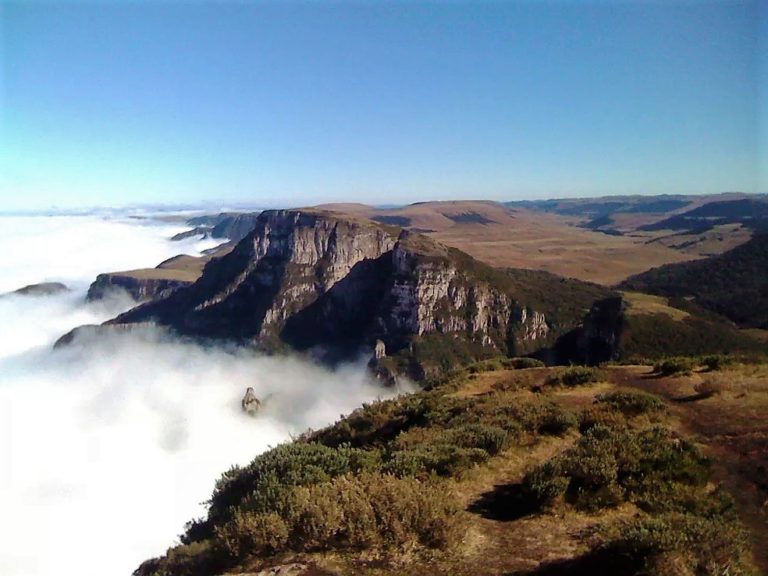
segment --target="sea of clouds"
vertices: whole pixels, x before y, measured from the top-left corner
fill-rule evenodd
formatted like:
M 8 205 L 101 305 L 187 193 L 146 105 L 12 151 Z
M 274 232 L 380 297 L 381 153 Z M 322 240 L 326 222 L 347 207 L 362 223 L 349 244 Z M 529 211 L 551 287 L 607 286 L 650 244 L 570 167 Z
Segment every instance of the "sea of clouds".
M 362 365 L 351 365 L 332 371 L 296 358 L 258 356 L 246 350 L 229 347 L 204 347 L 174 339 L 152 329 L 100 338 L 53 350 L 52 345 L 58 337 L 77 325 L 101 322 L 134 305 L 125 295 L 89 305 L 84 298 L 89 283 L 101 272 L 152 266 L 178 253 L 197 254 L 217 243 L 209 238 L 170 242 L 168 238 L 186 227 L 181 223 L 113 215 L 0 217 L 0 294 L 40 281 L 63 281 L 72 292 L 40 297 L 0 296 L 0 542 L 0 573 L 4 576 L 94 576 L 129 575 L 144 559 L 161 554 L 174 542 L 187 520 L 203 515 L 216 478 L 233 464 L 246 464 L 257 454 L 309 428 L 322 427 L 365 402 L 390 393 L 370 382 Z M 242 414 L 238 403 L 248 385 L 265 401 L 261 414 L 255 418 Z

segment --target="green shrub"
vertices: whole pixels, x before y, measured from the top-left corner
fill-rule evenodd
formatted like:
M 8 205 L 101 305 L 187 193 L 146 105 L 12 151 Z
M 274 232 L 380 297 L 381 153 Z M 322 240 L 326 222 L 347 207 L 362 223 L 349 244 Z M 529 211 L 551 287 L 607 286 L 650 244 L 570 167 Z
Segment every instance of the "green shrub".
M 654 395 L 642 392 L 632 391 L 619 391 L 611 393 L 598 395 L 595 401 L 596 404 L 610 407 L 617 410 L 626 416 L 630 417 L 637 416 L 642 414 L 655 413 L 665 410 L 665 404 L 661 399 Z
M 717 354 L 715 355 L 708 355 L 701 358 L 701 364 L 705 366 L 710 371 L 714 371 L 721 370 L 734 364 L 735 364 L 736 360 L 733 356 L 727 355 Z
M 504 368 L 513 369 L 525 369 L 546 367 L 545 363 L 535 358 L 523 357 L 517 357 L 513 358 L 508 358 L 501 361 Z
M 215 544 L 234 559 L 289 550 L 300 551 L 352 548 L 364 549 L 381 547 L 386 548 L 414 544 L 435 548 L 443 548 L 457 541 L 460 509 L 449 487 L 443 483 L 420 482 L 412 478 L 400 479 L 387 475 L 365 473 L 358 476 L 341 476 L 320 484 L 292 487 L 281 510 L 263 513 L 238 510 L 229 522 L 215 530 Z
M 579 423 L 577 416 L 569 411 L 563 409 L 556 405 L 552 405 L 552 409 L 545 412 L 539 424 L 537 429 L 539 433 L 559 436 L 563 435 L 571 429 L 577 427 Z
M 562 385 L 568 387 L 575 387 L 585 385 L 599 381 L 598 372 L 593 368 L 582 366 L 572 366 L 551 377 L 547 382 L 549 385 Z
M 612 406 L 603 404 L 590 407 L 582 411 L 579 417 L 579 431 L 583 434 L 596 426 L 600 426 L 615 429 L 627 428 L 628 424 L 626 416 Z
M 538 505 L 542 505 L 550 503 L 564 494 L 569 486 L 570 479 L 562 469 L 561 462 L 559 459 L 553 459 L 529 471 L 524 477 L 522 483 L 523 492 Z
M 463 448 L 475 448 L 482 449 L 490 455 L 495 455 L 503 450 L 508 446 L 509 440 L 509 433 L 505 429 L 495 426 L 477 423 L 460 426 L 456 428 L 448 430 L 444 435 L 444 442 Z
M 538 502 L 546 494 L 548 486 L 565 487 L 564 492 L 569 502 L 583 508 L 591 508 L 614 505 L 625 499 L 654 509 L 654 494 L 676 490 L 677 485 L 703 486 L 709 474 L 708 462 L 692 444 L 674 437 L 666 430 L 658 428 L 637 431 L 612 429 L 597 425 L 587 430 L 574 447 L 547 463 L 530 471 L 522 485 L 532 490 L 531 494 Z
M 665 359 L 655 364 L 654 365 L 654 372 L 663 376 L 682 375 L 686 375 L 691 373 L 695 367 L 695 363 L 691 358 L 685 357 L 674 357 Z
M 215 541 L 218 547 L 222 549 L 233 558 L 239 559 L 249 555 L 272 553 L 283 549 L 288 541 L 289 533 L 287 524 L 279 515 L 273 512 L 267 513 L 255 513 L 238 510 L 234 514 L 231 520 L 223 526 L 215 528 Z
M 503 364 L 503 360 L 499 359 L 489 359 L 485 360 L 479 361 L 469 366 L 467 369 L 470 374 L 473 374 L 500 370 L 504 367 Z
M 384 470 L 401 478 L 411 476 L 424 478 L 433 473 L 443 477 L 452 477 L 480 463 L 486 462 L 490 457 L 487 451 L 477 448 L 463 448 L 456 446 L 444 444 L 436 444 L 394 452 L 386 463 Z
M 609 532 L 601 547 L 605 551 L 634 559 L 641 565 L 646 565 L 643 573 L 660 575 L 667 572 L 659 569 L 664 557 L 676 559 L 678 570 L 674 573 L 686 573 L 710 576 L 720 576 L 726 574 L 746 574 L 742 560 L 748 548 L 746 534 L 735 519 L 719 516 L 709 518 L 687 514 L 672 514 L 643 517 L 623 523 Z M 685 570 L 680 572 L 680 564 L 685 565 Z
M 233 509 L 244 507 L 253 512 L 266 512 L 276 509 L 283 501 L 288 488 L 320 483 L 350 472 L 374 471 L 378 469 L 380 458 L 376 451 L 369 451 L 343 446 L 332 448 L 319 444 L 299 442 L 277 446 L 260 455 L 244 468 L 234 467 L 223 475 L 217 482 L 210 502 L 209 515 L 209 524 L 217 524 L 226 519 Z

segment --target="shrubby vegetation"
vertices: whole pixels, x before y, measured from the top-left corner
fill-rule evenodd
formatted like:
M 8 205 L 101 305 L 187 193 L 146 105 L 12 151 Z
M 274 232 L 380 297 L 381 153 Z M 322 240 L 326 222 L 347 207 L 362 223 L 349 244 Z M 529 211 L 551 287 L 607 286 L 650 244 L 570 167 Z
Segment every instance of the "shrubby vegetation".
M 540 371 L 503 373 L 491 377 L 490 386 L 460 386 L 474 374 L 506 368 L 503 361 L 490 359 L 453 374 L 442 387 L 391 400 L 369 403 L 324 430 L 306 433 L 292 443 L 276 447 L 255 458 L 248 466 L 231 469 L 220 478 L 211 498 L 208 517 L 189 524 L 179 544 L 162 558 L 146 562 L 137 573 L 141 576 L 197 576 L 224 572 L 247 564 L 254 557 L 273 557 L 326 551 L 381 559 L 404 553 L 414 558 L 432 549 L 453 549 L 459 544 L 468 513 L 459 506 L 455 485 L 475 477 L 469 471 L 507 450 L 531 445 L 546 436 L 557 447 L 559 435 L 572 447 L 530 469 L 519 486 L 525 512 L 571 509 L 591 516 L 615 507 L 635 507 L 633 519 L 596 528 L 593 553 L 619 558 L 638 569 L 626 574 L 667 574 L 669 561 L 683 567 L 684 574 L 737 574 L 746 544 L 729 496 L 711 483 L 709 462 L 695 445 L 664 427 L 667 411 L 662 399 L 641 391 L 618 389 L 596 395 L 591 405 L 577 411 L 563 406 L 583 392 L 589 399 L 589 388 L 575 394 L 571 389 L 599 381 L 607 372 L 577 366 L 556 370 L 548 382 Z M 690 365 L 708 363 L 704 358 Z
M 671 297 L 693 297 L 696 304 L 726 317 L 742 326 L 768 328 L 768 300 L 765 296 L 768 288 L 768 235 L 764 233 L 754 237 L 748 242 L 720 255 L 702 260 L 665 265 L 629 278 L 622 284 L 622 288 Z
M 693 443 L 658 425 L 647 427 L 647 420 L 637 419 L 664 414 L 665 406 L 657 397 L 641 392 L 619 391 L 596 397 L 594 406 L 584 411 L 581 418 L 583 434 L 574 447 L 530 470 L 522 480 L 523 495 L 543 509 L 554 506 L 570 506 L 592 513 L 631 502 L 642 512 L 631 520 L 606 525 L 600 530 L 597 548 L 592 552 L 606 559 L 620 560 L 623 573 L 658 575 L 674 573 L 707 575 L 746 574 L 745 563 L 749 548 L 746 534 L 738 520 L 731 497 L 710 483 L 710 463 Z
M 662 376 L 683 375 L 691 374 L 696 364 L 692 358 L 684 357 L 675 357 L 673 358 L 667 358 L 656 363 L 653 368 L 654 372 Z
M 412 478 L 396 478 L 390 475 L 365 473 L 357 476 L 344 475 L 327 482 L 292 488 L 280 501 L 274 502 L 271 511 L 258 511 L 243 507 L 235 511 L 232 521 L 215 529 L 214 545 L 236 560 L 252 554 L 270 554 L 285 550 L 308 551 L 349 548 L 385 548 L 417 543 L 430 548 L 443 548 L 455 542 L 457 536 L 459 508 L 446 485 L 419 481 Z
M 594 383 L 599 381 L 599 374 L 596 369 L 584 366 L 572 366 L 560 371 L 547 380 L 547 384 L 552 385 L 560 385 L 568 387 L 575 387 Z

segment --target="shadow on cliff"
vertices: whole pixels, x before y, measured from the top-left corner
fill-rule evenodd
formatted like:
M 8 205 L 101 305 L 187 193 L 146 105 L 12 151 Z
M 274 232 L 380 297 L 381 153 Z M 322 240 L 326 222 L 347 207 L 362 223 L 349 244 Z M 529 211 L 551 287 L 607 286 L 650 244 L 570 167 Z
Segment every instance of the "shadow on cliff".
M 322 347 L 325 361 L 334 362 L 345 360 L 360 353 L 360 344 L 384 334 L 384 327 L 375 325 L 376 318 L 380 316 L 385 304 L 384 300 L 392 277 L 392 252 L 386 252 L 377 258 L 362 260 L 353 266 L 347 274 L 311 304 L 288 318 L 279 338 L 297 350 L 305 350 L 315 347 Z

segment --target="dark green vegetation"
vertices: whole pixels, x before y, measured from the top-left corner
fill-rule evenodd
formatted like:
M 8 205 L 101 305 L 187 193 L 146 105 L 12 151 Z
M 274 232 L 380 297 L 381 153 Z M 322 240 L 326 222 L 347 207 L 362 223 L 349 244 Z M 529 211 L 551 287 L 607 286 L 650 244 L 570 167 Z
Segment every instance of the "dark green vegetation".
M 445 376 L 432 390 L 366 405 L 329 427 L 267 451 L 246 467 L 230 469 L 216 484 L 207 518 L 189 523 L 179 545 L 139 568 L 138 575 L 195 575 L 262 570 L 296 560 L 313 568 L 311 574 L 530 574 L 580 574 L 591 573 L 711 575 L 751 573 L 750 542 L 727 490 L 713 482 L 713 466 L 699 445 L 677 432 L 667 404 L 657 395 L 608 383 L 634 376 L 629 369 L 513 369 L 514 359 L 493 359 Z M 691 361 L 728 366 L 732 359 Z
M 621 288 L 681 299 L 690 298 L 699 306 L 726 317 L 744 327 L 768 328 L 768 234 L 759 234 L 744 244 L 724 254 L 704 260 L 666 265 L 632 277 L 622 283 Z
M 520 269 L 507 269 L 506 273 L 509 278 L 509 290 L 530 307 L 545 314 L 554 336 L 559 336 L 581 323 L 595 301 L 607 298 L 617 294 L 604 286 L 571 278 L 565 278 L 545 271 Z
M 719 225 L 728 224 L 739 224 L 756 231 L 768 232 L 768 201 L 763 197 L 756 199 L 748 198 L 716 202 L 712 202 L 696 208 L 654 223 L 639 227 L 639 230 L 649 231 L 666 230 L 684 231 L 688 233 L 703 233 Z
M 677 195 L 662 195 L 658 196 L 615 196 L 599 198 L 563 199 L 524 201 L 508 202 L 504 204 L 510 207 L 520 207 L 538 211 L 551 212 L 566 216 L 579 216 L 591 218 L 606 218 L 615 213 L 641 214 L 646 213 L 665 213 L 682 208 L 690 204 L 692 200 L 688 197 Z

